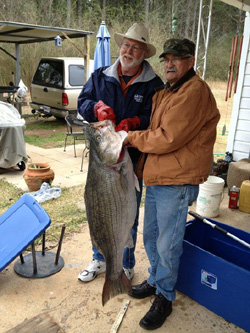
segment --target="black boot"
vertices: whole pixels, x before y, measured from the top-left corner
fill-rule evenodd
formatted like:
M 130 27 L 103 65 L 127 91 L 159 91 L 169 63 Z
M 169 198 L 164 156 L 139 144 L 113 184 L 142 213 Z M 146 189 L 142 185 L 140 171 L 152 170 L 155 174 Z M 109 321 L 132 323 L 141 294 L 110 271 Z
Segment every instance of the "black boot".
M 128 295 L 135 298 L 142 299 L 152 295 L 155 295 L 156 289 L 156 288 L 147 283 L 146 279 L 144 282 L 138 285 L 132 286 L 132 293 Z
M 141 327 L 147 330 L 153 330 L 158 328 L 162 326 L 168 316 L 171 314 L 172 310 L 172 302 L 168 300 L 161 294 L 160 294 L 158 295 L 157 295 L 150 309 L 146 314 L 141 320 L 139 324 Z

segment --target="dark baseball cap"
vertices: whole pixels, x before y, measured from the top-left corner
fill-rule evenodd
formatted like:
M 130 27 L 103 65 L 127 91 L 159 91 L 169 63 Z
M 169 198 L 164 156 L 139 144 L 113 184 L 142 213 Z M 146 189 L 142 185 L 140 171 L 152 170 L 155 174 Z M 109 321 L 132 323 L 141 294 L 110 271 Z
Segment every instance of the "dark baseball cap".
M 184 55 L 187 54 L 194 56 L 195 54 L 195 43 L 190 40 L 186 39 L 176 39 L 172 38 L 174 39 L 168 39 L 164 44 L 163 48 L 163 52 L 159 57 L 159 58 L 164 57 L 165 54 Z

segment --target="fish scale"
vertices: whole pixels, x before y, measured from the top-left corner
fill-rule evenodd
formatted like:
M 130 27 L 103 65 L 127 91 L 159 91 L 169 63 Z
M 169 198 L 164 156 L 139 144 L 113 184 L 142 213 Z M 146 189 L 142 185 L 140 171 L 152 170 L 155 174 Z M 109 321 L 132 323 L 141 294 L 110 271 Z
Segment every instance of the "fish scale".
M 135 219 L 137 207 L 135 184 L 135 180 L 132 162 L 126 149 L 121 162 L 108 165 L 106 163 L 117 161 L 121 152 L 123 139 L 121 135 L 115 131 L 111 121 L 104 121 L 102 122 L 90 124 L 89 130 L 90 150 L 88 172 L 84 195 L 87 215 L 92 243 L 104 255 L 106 263 L 106 275 L 105 282 L 103 287 L 102 300 L 103 305 L 111 298 L 119 294 L 126 293 L 131 290 L 131 284 L 124 273 L 122 264 L 124 248 L 132 237 L 130 233 L 132 227 Z

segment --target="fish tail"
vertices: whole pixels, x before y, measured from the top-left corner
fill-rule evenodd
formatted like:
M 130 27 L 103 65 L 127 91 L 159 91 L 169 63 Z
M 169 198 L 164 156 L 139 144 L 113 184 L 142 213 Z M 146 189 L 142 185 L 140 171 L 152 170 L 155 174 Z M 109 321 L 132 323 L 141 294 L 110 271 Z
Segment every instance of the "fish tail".
M 103 287 L 102 300 L 102 305 L 104 306 L 107 302 L 110 299 L 116 296 L 117 295 L 127 293 L 131 293 L 132 291 L 131 283 L 123 271 L 119 278 L 115 280 L 111 280 L 106 274 L 105 282 Z

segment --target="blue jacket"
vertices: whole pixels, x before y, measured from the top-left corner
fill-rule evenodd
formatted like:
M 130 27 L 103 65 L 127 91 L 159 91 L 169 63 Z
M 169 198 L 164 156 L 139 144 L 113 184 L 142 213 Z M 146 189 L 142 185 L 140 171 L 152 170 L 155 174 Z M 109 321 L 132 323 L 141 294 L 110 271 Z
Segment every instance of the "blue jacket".
M 150 119 L 152 102 L 152 98 L 155 92 L 155 89 L 163 85 L 162 81 L 154 72 L 151 66 L 147 61 L 143 60 L 143 69 L 141 75 L 135 79 L 133 83 L 128 87 L 128 91 L 126 97 L 123 97 L 119 78 L 117 72 L 117 68 L 120 62 L 119 57 L 114 64 L 109 67 L 103 67 L 96 70 L 85 84 L 78 98 L 78 111 L 85 120 L 89 122 L 94 122 L 98 120 L 94 115 L 94 106 L 100 99 L 107 105 L 113 108 L 116 118 L 116 125 L 118 125 L 121 120 L 138 116 L 140 120 L 140 126 L 137 130 L 148 129 Z M 139 156 L 139 152 L 133 148 L 129 150 L 133 163 L 135 163 Z

